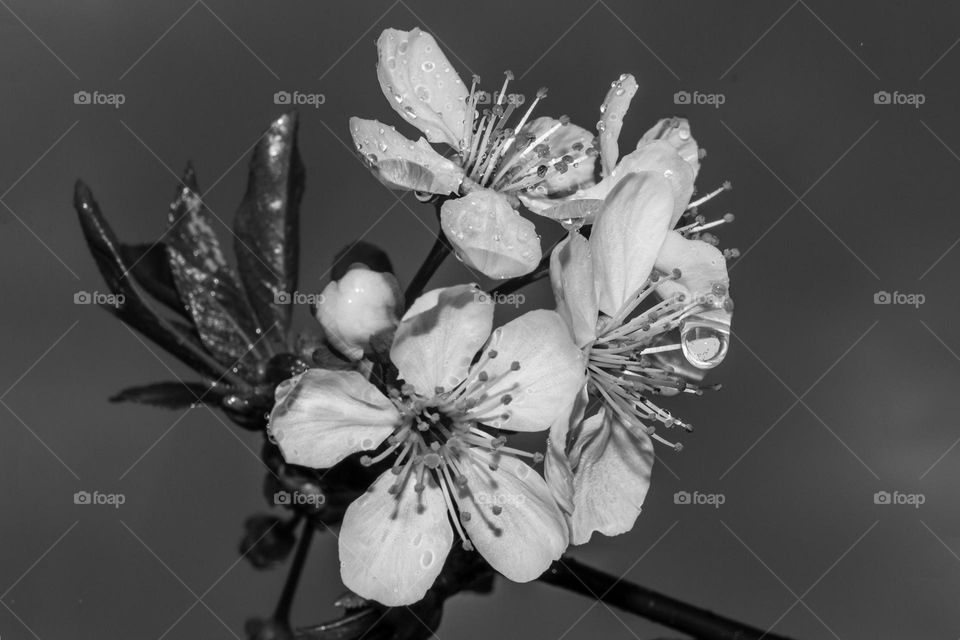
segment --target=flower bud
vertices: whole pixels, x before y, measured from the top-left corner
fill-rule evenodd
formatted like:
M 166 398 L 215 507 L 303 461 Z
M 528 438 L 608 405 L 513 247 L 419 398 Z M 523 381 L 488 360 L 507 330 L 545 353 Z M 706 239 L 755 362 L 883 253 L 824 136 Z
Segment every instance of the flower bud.
M 320 302 L 316 308 L 316 317 L 322 326 L 330 343 L 344 355 L 353 360 L 360 360 L 369 349 L 371 341 L 374 337 L 388 333 L 396 327 L 402 308 L 402 298 L 398 281 L 392 274 L 373 271 L 363 266 L 357 266 L 344 274 L 340 280 L 332 281 L 324 290 Z

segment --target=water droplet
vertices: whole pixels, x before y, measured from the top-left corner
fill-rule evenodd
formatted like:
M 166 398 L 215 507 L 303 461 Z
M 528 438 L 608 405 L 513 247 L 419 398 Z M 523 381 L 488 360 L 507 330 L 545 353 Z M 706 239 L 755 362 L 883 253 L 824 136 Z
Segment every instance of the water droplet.
M 430 72 L 434 70 L 436 66 L 434 62 L 428 60 L 423 62 L 421 66 L 421 69 L 426 72 Z
M 426 102 L 430 102 L 431 94 L 428 88 L 424 85 L 418 85 L 415 89 L 415 94 L 421 101 Z
M 412 540 L 412 544 L 416 547 L 421 545 L 423 537 L 422 533 L 417 533 Z
M 420 560 L 422 567 L 427 568 L 433 564 L 435 560 L 435 555 L 432 551 L 428 550 L 421 555 Z
M 692 316 L 682 321 L 680 326 L 682 351 L 687 360 L 694 366 L 701 369 L 710 369 L 721 363 L 727 352 L 729 344 L 729 321 L 726 315 L 712 311 L 703 314 Z

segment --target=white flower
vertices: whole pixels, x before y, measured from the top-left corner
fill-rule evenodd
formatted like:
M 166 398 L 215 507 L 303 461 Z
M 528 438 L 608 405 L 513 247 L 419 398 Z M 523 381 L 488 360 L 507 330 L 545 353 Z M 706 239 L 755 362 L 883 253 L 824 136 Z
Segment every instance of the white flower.
M 326 337 L 337 350 L 352 360 L 359 360 L 370 348 L 371 340 L 378 336 L 387 336 L 399 322 L 398 314 L 402 309 L 402 295 L 396 277 L 391 274 L 374 271 L 364 266 L 356 266 L 345 273 L 339 281 L 331 281 L 324 290 L 315 310 L 317 319 L 323 327 Z
M 624 177 L 641 172 L 653 172 L 667 179 L 671 187 L 673 202 L 670 228 L 674 226 L 690 203 L 702 153 L 692 135 L 688 122 L 682 118 L 663 118 L 639 139 L 635 149 L 621 158 L 618 142 L 624 118 L 637 89 L 637 83 L 631 74 L 623 74 L 613 82 L 600 108 L 601 117 L 597 124 L 602 180 L 594 185 L 585 184 L 558 204 L 547 199 L 521 198 L 528 207 L 552 218 L 588 224 L 592 222 L 603 201 Z
M 517 212 L 521 200 L 538 212 L 592 185 L 596 154 L 590 132 L 571 124 L 567 118 L 531 117 L 534 110 L 547 93 L 541 88 L 527 107 L 520 96 L 506 93 L 513 74 L 508 71 L 499 92 L 493 96 L 478 89 L 479 78 L 474 76 L 469 91 L 431 35 L 416 28 L 410 31 L 386 29 L 378 40 L 377 74 L 382 90 L 396 112 L 425 135 L 415 143 L 381 122 L 351 117 L 350 130 L 358 150 L 383 182 L 393 188 L 453 197 L 442 204 L 441 226 L 463 262 L 492 278 L 503 279 L 532 272 L 541 258 L 540 241 L 533 224 Z M 433 149 L 430 143 L 447 145 L 446 156 Z
M 345 585 L 360 595 L 393 606 L 419 601 L 439 574 L 456 533 L 466 548 L 475 548 L 498 572 L 515 581 L 532 581 L 563 553 L 568 543 L 568 528 L 547 484 L 522 458 L 538 461 L 543 457 L 506 446 L 504 437 L 489 433 L 490 428 L 524 432 L 546 431 L 583 383 L 583 358 L 561 318 L 553 311 L 534 310 L 494 330 L 492 300 L 475 287 L 466 285 L 430 291 L 415 301 L 398 326 L 390 354 L 401 382 L 389 386 L 386 396 L 358 372 L 312 369 L 278 387 L 269 429 L 288 463 L 326 469 L 354 452 L 381 450 L 361 460 L 366 465 L 391 463 L 367 492 L 348 507 L 340 534 L 341 572 Z
M 696 384 L 707 370 L 719 364 L 727 353 L 732 304 L 724 255 L 709 243 L 685 236 L 701 233 L 708 225 L 697 222 L 675 232 L 676 188 L 660 168 L 623 175 L 608 193 L 595 219 L 589 240 L 574 230 L 551 255 L 551 278 L 559 312 L 565 319 L 577 344 L 584 349 L 588 378 L 582 393 L 552 426 L 545 474 L 570 519 L 572 544 L 586 543 L 594 531 L 613 536 L 630 530 L 639 514 L 649 486 L 654 457 L 651 437 L 679 450 L 655 431 L 655 426 L 690 428 L 650 400 L 652 394 L 701 393 Z M 601 410 L 583 419 L 590 396 L 602 402 Z

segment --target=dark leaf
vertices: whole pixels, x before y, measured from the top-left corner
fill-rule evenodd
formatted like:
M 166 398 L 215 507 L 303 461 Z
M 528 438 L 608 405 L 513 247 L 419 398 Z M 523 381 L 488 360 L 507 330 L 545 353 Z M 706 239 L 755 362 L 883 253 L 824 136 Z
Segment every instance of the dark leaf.
M 393 267 L 387 254 L 376 245 L 362 240 L 358 240 L 340 250 L 335 256 L 331 273 L 332 280 L 339 280 L 349 269 L 353 265 L 357 263 L 363 264 L 373 271 L 388 273 L 393 273 Z
M 337 620 L 314 626 L 297 630 L 295 637 L 299 640 L 358 640 L 362 637 L 366 640 L 372 637 L 384 638 L 380 636 L 366 635 L 378 621 L 383 614 L 383 609 L 376 604 L 362 609 L 350 611 Z
M 434 636 L 441 620 L 443 609 L 443 601 L 432 591 L 428 591 L 424 599 L 417 603 L 406 607 L 386 607 L 373 603 L 366 607 L 348 610 L 340 619 L 316 626 L 298 629 L 296 633 L 297 640 L 374 640 L 423 640 Z
M 205 356 L 201 343 L 191 334 L 191 330 L 178 323 L 163 319 L 148 304 L 133 283 L 133 274 L 124 256 L 119 242 L 103 215 L 88 186 L 79 180 L 75 185 L 74 203 L 86 240 L 96 263 L 108 286 L 113 293 L 123 295 L 123 303 L 117 307 L 105 307 L 110 312 L 201 374 L 218 380 L 224 372 Z
M 235 273 L 225 260 L 209 214 L 198 192 L 193 168 L 188 166 L 168 214 L 169 228 L 167 246 L 170 268 L 180 297 L 189 309 L 202 342 L 216 359 L 225 366 L 234 368 L 246 380 L 255 380 L 258 356 L 265 357 L 264 345 L 259 345 L 258 330 Z
M 124 261 L 130 266 L 130 272 L 134 279 L 148 294 L 185 319 L 192 321 L 178 293 L 170 267 L 165 244 L 160 241 L 148 244 L 127 245 L 121 244 L 119 248 Z
M 277 347 L 282 350 L 292 315 L 292 297 L 297 285 L 299 250 L 299 208 L 304 188 L 304 171 L 297 145 L 297 118 L 295 113 L 288 113 L 273 122 L 256 146 L 251 157 L 246 194 L 238 209 L 234 223 L 235 239 L 234 244 L 241 281 L 261 327 Z
M 169 382 L 163 382 L 124 389 L 110 398 L 110 402 L 134 402 L 168 408 L 185 408 L 193 405 L 200 401 L 216 403 L 219 398 L 208 392 L 209 386 L 197 383 Z

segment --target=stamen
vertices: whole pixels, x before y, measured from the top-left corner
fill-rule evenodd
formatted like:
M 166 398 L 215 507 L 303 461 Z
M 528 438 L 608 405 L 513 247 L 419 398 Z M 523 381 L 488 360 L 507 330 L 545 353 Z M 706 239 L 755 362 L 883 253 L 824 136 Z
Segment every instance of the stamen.
M 719 188 L 699 199 L 691 203 L 687 206 L 687 210 L 695 209 L 701 205 L 711 200 L 725 191 L 732 190 L 732 183 L 729 181 L 725 181 Z
M 547 139 L 563 126 L 569 123 L 569 116 L 561 116 L 560 120 L 537 138 L 527 147 L 512 157 L 501 169 L 493 180 L 493 184 L 496 185 L 507 171 L 529 153 L 533 149 Z

